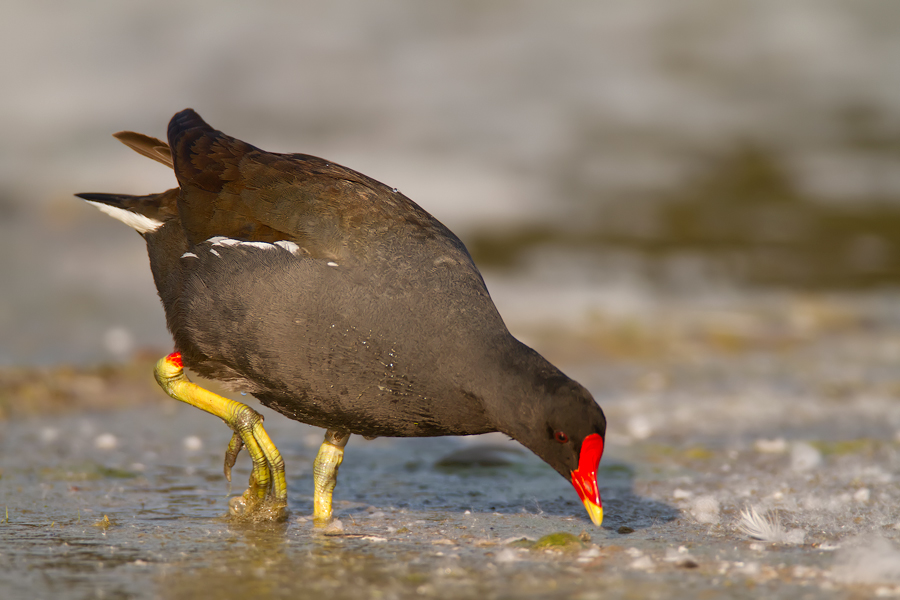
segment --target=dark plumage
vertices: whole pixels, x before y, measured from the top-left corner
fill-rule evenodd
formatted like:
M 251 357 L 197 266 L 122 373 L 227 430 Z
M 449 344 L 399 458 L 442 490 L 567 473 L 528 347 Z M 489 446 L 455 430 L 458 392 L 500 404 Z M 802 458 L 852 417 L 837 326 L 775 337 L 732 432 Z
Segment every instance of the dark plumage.
M 105 194 L 78 194 L 141 232 L 147 243 L 153 277 L 165 309 L 167 324 L 186 367 L 255 396 L 265 405 L 293 419 L 335 431 L 371 436 L 417 436 L 462 435 L 502 431 L 529 448 L 572 482 L 574 470 L 595 481 L 607 423 L 590 393 L 508 332 L 489 295 L 482 278 L 462 242 L 431 215 L 396 190 L 354 171 L 310 155 L 268 153 L 211 128 L 190 108 L 175 115 L 168 126 L 169 144 L 139 134 L 123 133 L 116 136 L 137 151 L 174 168 L 179 187 L 160 194 L 139 197 Z M 588 458 L 580 451 L 589 435 L 592 441 Z

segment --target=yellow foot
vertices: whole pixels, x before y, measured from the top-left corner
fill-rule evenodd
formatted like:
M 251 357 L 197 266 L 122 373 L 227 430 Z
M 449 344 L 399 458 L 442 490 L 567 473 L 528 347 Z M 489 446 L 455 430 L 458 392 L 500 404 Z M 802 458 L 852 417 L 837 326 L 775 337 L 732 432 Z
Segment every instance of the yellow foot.
M 329 429 L 326 432 L 324 441 L 320 448 L 314 463 L 313 469 L 315 490 L 314 495 L 314 525 L 318 527 L 327 526 L 332 520 L 332 496 L 335 485 L 339 467 L 343 459 L 344 449 L 351 434 L 342 431 Z
M 231 516 L 250 521 L 263 521 L 282 520 L 287 517 L 287 490 L 283 459 L 264 429 L 262 415 L 244 404 L 219 396 L 192 383 L 184 374 L 181 353 L 175 352 L 161 359 L 156 365 L 155 374 L 158 383 L 170 396 L 221 418 L 234 432 L 225 454 L 224 472 L 227 479 L 231 481 L 231 470 L 242 448 L 246 447 L 253 463 L 249 487 L 240 498 L 235 498 L 229 503 Z

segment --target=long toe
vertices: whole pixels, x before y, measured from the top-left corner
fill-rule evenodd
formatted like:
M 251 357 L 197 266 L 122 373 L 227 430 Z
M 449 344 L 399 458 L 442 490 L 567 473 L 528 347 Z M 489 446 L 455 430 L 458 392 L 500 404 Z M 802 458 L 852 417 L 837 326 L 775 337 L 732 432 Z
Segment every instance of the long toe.
M 176 352 L 163 358 L 156 364 L 155 375 L 158 383 L 171 397 L 201 409 L 221 418 L 234 432 L 225 454 L 224 469 L 226 478 L 230 481 L 231 470 L 242 448 L 246 448 L 253 464 L 248 490 L 230 503 L 230 514 L 242 520 L 255 521 L 279 521 L 287 518 L 287 488 L 283 459 L 263 426 L 263 417 L 256 411 L 241 403 L 218 395 L 202 388 L 191 382 L 184 373 L 180 354 Z

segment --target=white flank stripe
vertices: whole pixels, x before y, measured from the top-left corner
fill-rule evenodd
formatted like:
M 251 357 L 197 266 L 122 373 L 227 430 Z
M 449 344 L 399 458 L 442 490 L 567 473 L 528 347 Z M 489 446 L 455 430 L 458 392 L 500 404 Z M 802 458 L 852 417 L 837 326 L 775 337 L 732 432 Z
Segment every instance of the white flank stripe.
M 181 254 L 181 258 L 198 258 L 198 257 L 195 253 L 189 252 L 185 252 L 182 256 Z
M 132 212 L 128 210 L 112 206 L 107 204 L 94 201 L 86 200 L 86 202 L 96 207 L 102 212 L 122 222 L 142 234 L 155 231 L 164 224 L 163 222 Z
M 210 242 L 214 245 L 219 246 L 234 246 L 242 242 L 238 240 L 232 239 L 222 236 L 215 236 L 205 241 Z
M 245 246 L 249 246 L 257 248 L 266 249 L 273 249 L 276 247 L 272 244 L 263 242 L 245 242 L 241 241 L 238 245 Z
M 290 253 L 295 255 L 299 254 L 300 247 L 296 243 L 289 241 L 283 240 L 275 241 L 275 245 L 279 246 L 290 252 Z
M 296 255 L 300 253 L 300 247 L 294 242 L 282 240 L 273 243 L 253 241 L 245 241 L 224 237 L 226 236 L 215 236 L 206 240 L 206 243 L 210 243 L 214 246 L 223 247 L 249 247 L 267 250 L 273 250 L 279 247 Z
M 210 249 L 210 252 L 216 256 L 218 257 L 222 257 L 221 256 L 218 251 L 217 251 L 213 248 L 214 249 Z
M 338 263 L 332 261 L 328 261 L 330 262 L 327 262 L 327 266 L 334 267 L 340 266 L 338 264 Z

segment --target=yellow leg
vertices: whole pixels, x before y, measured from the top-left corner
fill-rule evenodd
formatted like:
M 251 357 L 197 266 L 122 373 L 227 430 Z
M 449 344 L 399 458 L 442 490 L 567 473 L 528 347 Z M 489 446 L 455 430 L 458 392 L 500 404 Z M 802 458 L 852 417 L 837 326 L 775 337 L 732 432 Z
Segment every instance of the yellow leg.
M 351 434 L 336 430 L 327 430 L 324 441 L 320 448 L 314 463 L 313 469 L 315 490 L 314 495 L 314 526 L 327 526 L 332 520 L 332 496 L 336 481 L 339 467 L 343 459 L 344 449 Z
M 283 459 L 263 427 L 263 417 L 253 409 L 241 403 L 219 396 L 192 383 L 185 375 L 180 353 L 176 352 L 161 359 L 156 365 L 155 374 L 158 383 L 170 396 L 221 418 L 235 432 L 226 451 L 224 470 L 227 479 L 231 481 L 231 470 L 241 449 L 246 446 L 253 463 L 249 486 L 240 499 L 233 499 L 231 510 L 233 515 L 252 520 L 281 520 L 287 517 L 287 490 Z

